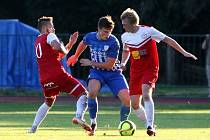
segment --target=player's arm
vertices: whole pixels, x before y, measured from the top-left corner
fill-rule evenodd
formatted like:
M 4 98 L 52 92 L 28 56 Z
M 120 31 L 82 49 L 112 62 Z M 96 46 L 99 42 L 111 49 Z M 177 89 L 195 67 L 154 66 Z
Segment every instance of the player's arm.
M 184 55 L 185 57 L 189 57 L 195 59 L 193 60 L 197 60 L 197 57 L 190 53 L 186 51 L 173 39 L 167 36 L 161 41 L 165 42 L 165 43 L 173 48 Z
M 88 59 L 82 59 L 80 60 L 81 66 L 93 66 L 99 68 L 110 70 L 113 68 L 116 61 L 116 58 L 112 58 L 108 57 L 106 62 L 94 62 Z
M 116 61 L 117 61 L 117 57 L 119 53 L 120 46 L 118 40 L 116 39 L 112 45 L 106 52 L 106 56 L 107 58 L 105 62 L 98 62 L 92 61 L 88 59 L 82 59 L 80 60 L 81 66 L 91 66 L 103 69 L 111 70 L 114 66 Z
M 67 63 L 68 66 L 74 66 L 76 62 L 77 62 L 79 57 L 82 53 L 87 47 L 87 45 L 82 41 L 81 41 L 78 46 L 76 50 L 75 54 L 68 58 Z
M 51 46 L 53 46 L 51 47 L 55 50 L 59 50 L 58 51 L 64 54 L 67 54 L 68 52 L 64 45 L 62 45 L 64 44 L 60 42 L 57 37 L 54 33 L 51 33 L 47 35 L 47 43 Z
M 123 47 L 123 49 L 121 61 L 121 66 L 124 71 L 125 69 L 125 67 L 127 63 L 130 56 L 130 54 L 129 47 L 125 44 Z
M 74 32 L 73 35 L 70 36 L 68 44 L 64 47 L 67 49 L 68 53 L 76 42 L 78 38 L 79 33 L 78 32 Z
M 53 40 L 50 45 L 52 46 L 54 50 L 57 50 L 62 53 L 66 55 L 68 52 L 68 51 L 63 44 L 56 40 Z
M 68 53 L 70 51 L 73 46 L 76 42 L 78 38 L 79 33 L 78 32 L 74 32 L 73 35 L 70 36 L 69 41 L 67 45 L 65 47 Z M 64 58 L 66 54 L 64 53 L 59 53 L 60 59 Z

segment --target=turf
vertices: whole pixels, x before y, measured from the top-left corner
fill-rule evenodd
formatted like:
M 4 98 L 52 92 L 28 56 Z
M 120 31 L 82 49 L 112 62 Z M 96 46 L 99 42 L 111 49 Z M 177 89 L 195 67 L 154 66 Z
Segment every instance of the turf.
M 26 133 L 28 128 L 30 127 L 37 109 L 41 103 L 23 103 L 0 103 L 0 140 L 28 140 L 26 139 L 35 140 L 96 140 L 111 140 L 109 139 L 118 140 L 134 140 L 138 139 L 143 140 L 152 140 L 150 139 L 161 140 L 208 140 L 210 136 L 210 106 L 203 104 L 160 104 L 156 105 L 155 117 L 155 121 L 157 126 L 157 136 L 153 138 L 146 135 L 144 126 L 132 113 L 130 118 L 137 126 L 137 130 L 133 136 L 120 136 L 117 129 L 119 122 L 119 103 L 105 104 L 101 103 L 99 107 L 98 122 L 98 128 L 96 136 L 90 137 L 78 126 L 76 126 L 71 123 L 71 119 L 74 115 L 75 106 L 70 103 L 66 102 L 65 103 L 61 102 L 56 103 L 49 113 L 45 120 L 44 120 L 37 133 L 31 134 Z M 87 112 L 86 118 L 89 123 L 88 113 Z

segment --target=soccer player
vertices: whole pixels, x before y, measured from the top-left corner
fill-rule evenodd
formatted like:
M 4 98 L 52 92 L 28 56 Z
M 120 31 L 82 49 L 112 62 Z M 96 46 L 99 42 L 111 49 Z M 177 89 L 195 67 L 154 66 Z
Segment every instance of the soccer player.
M 155 136 L 154 119 L 154 103 L 152 98 L 152 94 L 154 87 L 155 89 L 155 84 L 158 78 L 159 65 L 158 54 L 157 50 L 156 43 L 162 41 L 176 50 L 182 54 L 186 57 L 192 58 L 196 60 L 197 58 L 192 54 L 186 51 L 173 39 L 164 34 L 153 27 L 149 27 L 141 25 L 139 25 L 139 17 L 137 13 L 133 9 L 127 8 L 121 15 L 121 19 L 123 27 L 126 32 L 122 34 L 121 38 L 123 45 L 122 61 L 121 62 L 123 68 L 125 66 L 130 56 L 131 56 L 130 61 L 131 62 L 130 69 L 130 80 L 129 85 L 131 101 L 131 105 L 134 110 L 134 112 L 138 118 L 144 122 L 147 129 L 147 134 L 150 136 Z M 144 107 L 140 104 L 143 96 Z
M 77 80 L 68 73 L 65 70 L 60 61 L 69 51 L 76 42 L 78 37 L 78 32 L 76 32 L 71 36 L 67 45 L 65 46 L 60 42 L 55 34 L 55 31 L 53 23 L 53 17 L 42 17 L 38 19 L 38 28 L 41 34 L 37 38 L 35 44 L 35 50 L 38 64 L 40 80 L 45 99 L 45 101 L 39 108 L 37 112 L 33 123 L 31 128 L 29 129 L 29 133 L 35 133 L 41 123 L 54 103 L 57 97 L 61 92 L 65 92 L 71 95 L 76 96 L 80 96 L 77 102 L 77 106 L 76 117 L 74 118 L 76 123 L 81 125 L 85 130 L 90 131 L 91 127 L 86 123 L 85 123 L 83 119 L 85 111 L 87 107 L 87 98 L 86 94 L 88 93 L 84 86 Z
M 207 34 L 205 39 L 202 44 L 202 49 L 206 49 L 206 71 L 208 86 L 208 98 L 210 98 L 210 34 Z
M 114 22 L 112 20 L 111 16 L 106 16 L 100 18 L 98 22 L 98 32 L 91 32 L 86 34 L 83 39 L 80 43 L 74 55 L 69 58 L 67 62 L 68 65 L 73 65 L 77 62 L 79 57 L 84 50 L 89 47 L 91 55 L 91 60 L 87 59 L 80 59 L 81 66 L 91 66 L 92 68 L 89 75 L 88 80 L 89 80 L 88 85 L 89 94 L 88 99 L 88 107 L 91 121 L 91 125 L 92 131 L 88 134 L 93 136 L 97 127 L 96 117 L 97 119 L 98 106 L 97 95 L 104 84 L 107 84 L 113 92 L 114 96 L 118 96 L 122 103 L 120 111 L 120 121 L 127 120 L 129 116 L 130 112 L 130 101 L 128 85 L 120 67 L 121 67 L 119 62 L 118 57 L 120 46 L 118 39 L 113 35 L 111 34 L 113 30 L 114 26 Z

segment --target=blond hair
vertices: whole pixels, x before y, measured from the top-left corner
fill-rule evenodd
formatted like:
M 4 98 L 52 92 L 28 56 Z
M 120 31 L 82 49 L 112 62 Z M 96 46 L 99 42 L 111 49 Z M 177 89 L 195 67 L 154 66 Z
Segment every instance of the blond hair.
M 121 17 L 121 20 L 128 19 L 129 23 L 132 24 L 139 24 L 140 19 L 136 11 L 130 8 L 127 8 L 124 12 L 123 10 L 123 14 L 122 12 L 120 19 Z
M 49 22 L 53 22 L 53 17 L 42 16 L 42 18 L 41 16 L 38 20 L 38 24 L 37 27 L 40 32 L 41 32 L 42 26 L 49 24 Z

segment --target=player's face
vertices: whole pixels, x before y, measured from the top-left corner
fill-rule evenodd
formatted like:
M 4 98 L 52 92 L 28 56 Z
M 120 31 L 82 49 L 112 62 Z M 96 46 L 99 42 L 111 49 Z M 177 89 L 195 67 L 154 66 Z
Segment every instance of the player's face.
M 111 34 L 113 29 L 112 28 L 106 29 L 108 28 L 100 28 L 102 29 L 98 28 L 98 34 L 101 40 L 107 40 Z
M 127 18 L 126 18 L 122 20 L 122 24 L 125 31 L 128 32 L 133 32 L 134 31 L 134 27 L 136 27 L 132 24 L 130 24 Z
M 48 25 L 47 23 L 47 32 L 50 33 L 55 33 L 55 29 L 53 23 L 51 22 L 50 21 Z

